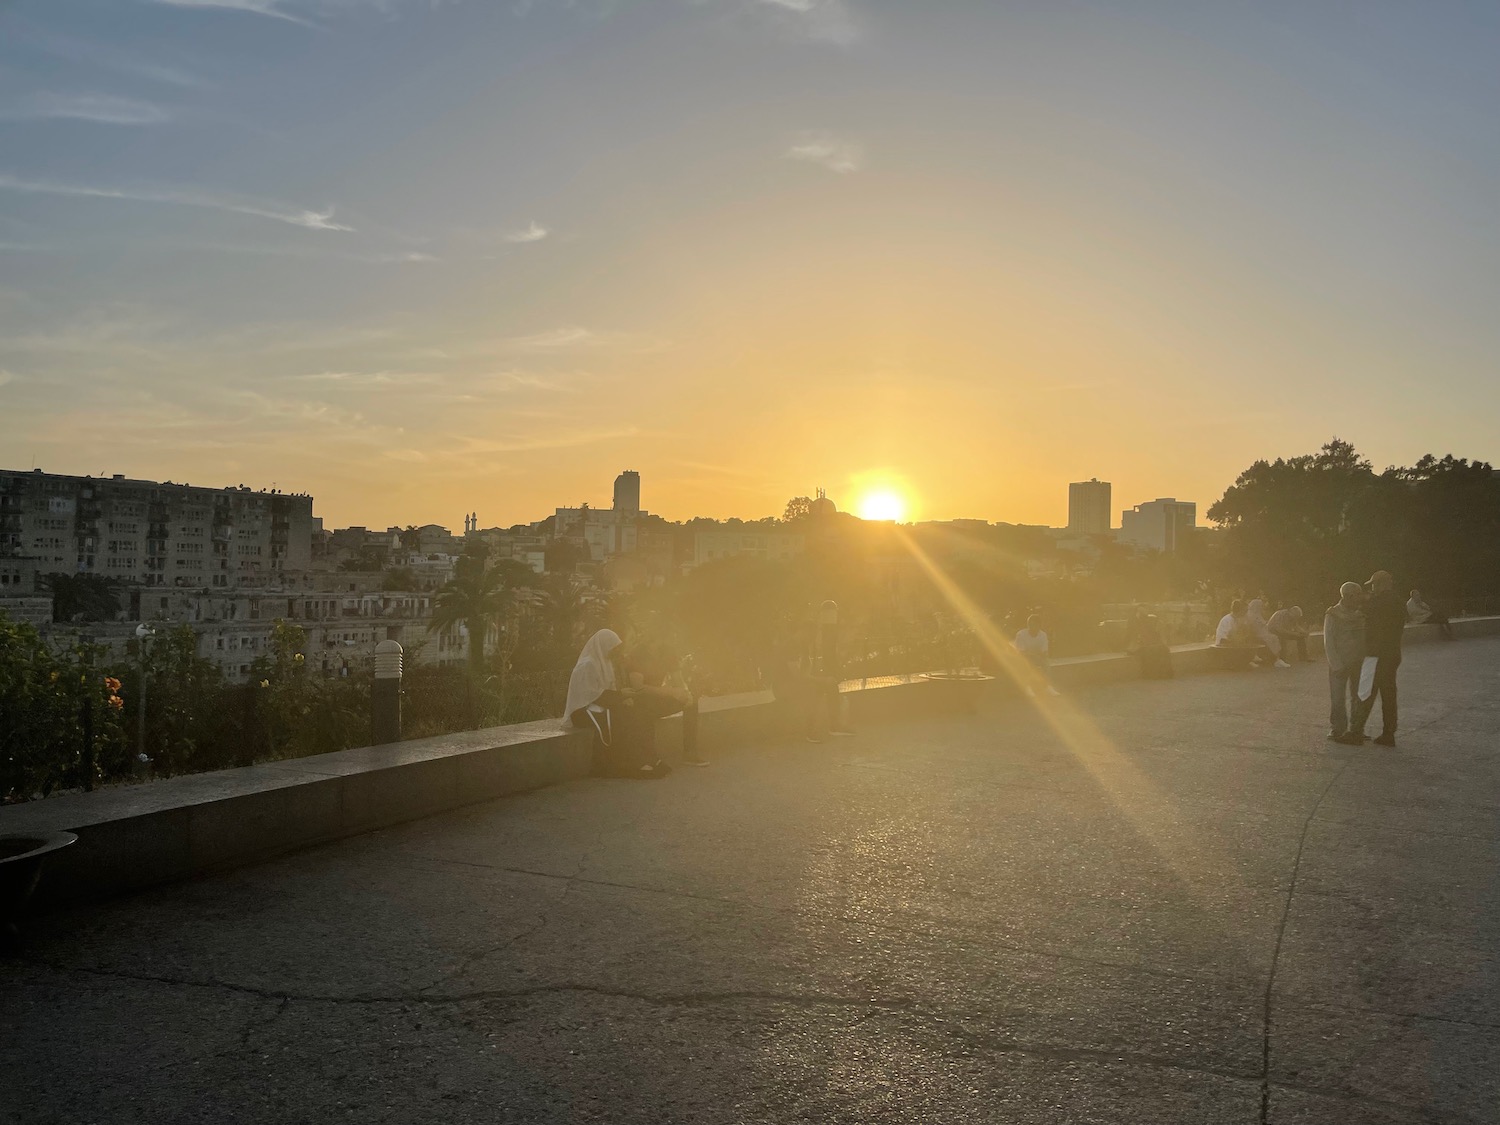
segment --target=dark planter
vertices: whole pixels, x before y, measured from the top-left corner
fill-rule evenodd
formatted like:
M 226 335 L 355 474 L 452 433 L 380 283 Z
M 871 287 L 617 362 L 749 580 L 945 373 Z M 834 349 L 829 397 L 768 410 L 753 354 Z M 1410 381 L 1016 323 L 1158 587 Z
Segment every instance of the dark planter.
M 0 947 L 11 949 L 17 944 L 19 937 L 19 923 L 28 902 L 39 881 L 44 861 L 49 854 L 76 842 L 79 837 L 69 832 L 0 835 Z

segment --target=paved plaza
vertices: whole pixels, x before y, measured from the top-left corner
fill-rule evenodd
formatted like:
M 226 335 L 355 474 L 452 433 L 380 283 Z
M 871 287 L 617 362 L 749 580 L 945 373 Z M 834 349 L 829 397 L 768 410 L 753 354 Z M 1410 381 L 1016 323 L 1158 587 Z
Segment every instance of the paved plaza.
M 1048 706 L 990 701 L 975 716 L 891 724 L 825 746 L 794 742 L 743 749 L 659 782 L 588 781 L 463 810 L 218 876 L 36 920 L 24 959 L 0 965 L 0 1122 L 13 1123 L 823 1122 L 1375 1123 L 1500 1121 L 1500 754 L 1500 639 L 1413 646 L 1401 674 L 1403 722 L 1398 750 L 1327 744 L 1324 667 L 1122 684 Z

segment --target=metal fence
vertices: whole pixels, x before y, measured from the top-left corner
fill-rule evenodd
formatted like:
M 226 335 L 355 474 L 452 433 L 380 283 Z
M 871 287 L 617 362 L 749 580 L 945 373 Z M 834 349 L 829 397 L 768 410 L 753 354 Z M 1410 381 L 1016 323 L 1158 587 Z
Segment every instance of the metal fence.
M 416 668 L 409 670 L 402 684 L 403 736 L 410 739 L 562 716 L 570 672 L 556 671 L 512 674 L 475 679 L 462 670 Z

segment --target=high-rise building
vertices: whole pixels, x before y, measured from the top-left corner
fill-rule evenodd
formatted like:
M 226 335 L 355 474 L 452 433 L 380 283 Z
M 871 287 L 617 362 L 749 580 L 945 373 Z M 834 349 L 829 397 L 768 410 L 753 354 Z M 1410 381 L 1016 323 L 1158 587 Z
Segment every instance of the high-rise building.
M 1081 534 L 1106 534 L 1111 530 L 1112 484 L 1094 478 L 1088 481 L 1069 483 L 1068 530 Z
M 1123 543 L 1143 549 L 1172 553 L 1191 535 L 1196 526 L 1196 504 L 1192 502 L 1181 502 L 1173 498 L 1159 498 L 1123 512 L 1118 540 Z
M 615 480 L 613 506 L 615 512 L 625 516 L 633 516 L 641 514 L 641 491 L 640 476 L 637 471 L 628 470 L 621 473 Z

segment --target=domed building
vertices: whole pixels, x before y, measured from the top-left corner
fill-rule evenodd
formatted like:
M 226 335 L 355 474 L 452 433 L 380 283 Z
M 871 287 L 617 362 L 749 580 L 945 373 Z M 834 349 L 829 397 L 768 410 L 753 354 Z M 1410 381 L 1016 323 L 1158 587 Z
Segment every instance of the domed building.
M 837 505 L 827 496 L 825 489 L 817 488 L 816 497 L 812 502 L 810 508 L 810 515 L 816 519 L 823 519 L 831 517 L 838 513 Z

